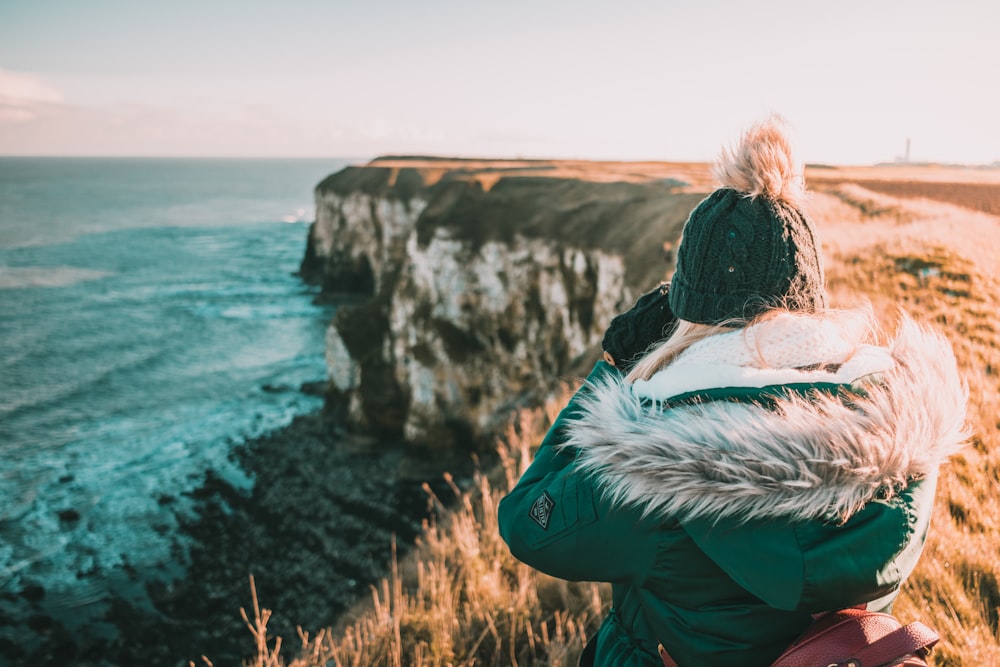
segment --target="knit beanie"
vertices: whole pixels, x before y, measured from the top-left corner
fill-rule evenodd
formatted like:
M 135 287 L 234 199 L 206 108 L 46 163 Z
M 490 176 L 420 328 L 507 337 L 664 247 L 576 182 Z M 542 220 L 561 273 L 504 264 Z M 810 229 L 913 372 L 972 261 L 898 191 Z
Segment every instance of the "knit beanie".
M 793 159 L 790 143 L 779 119 L 773 118 L 750 128 L 734 151 L 724 150 L 714 170 L 721 186 L 693 209 L 684 227 L 669 295 L 671 309 L 678 318 L 695 323 L 712 324 L 747 321 L 768 310 L 778 307 L 804 312 L 816 312 L 826 307 L 824 275 L 814 226 L 802 210 L 803 188 L 802 168 Z

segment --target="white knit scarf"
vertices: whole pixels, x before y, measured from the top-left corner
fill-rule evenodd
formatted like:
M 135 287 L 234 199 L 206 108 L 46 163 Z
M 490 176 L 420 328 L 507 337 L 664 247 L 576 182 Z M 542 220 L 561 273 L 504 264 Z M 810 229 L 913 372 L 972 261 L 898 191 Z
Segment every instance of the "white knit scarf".
M 637 380 L 632 388 L 639 397 L 660 401 L 691 392 L 727 387 L 759 387 L 797 383 L 851 383 L 864 376 L 889 370 L 894 364 L 891 354 L 884 348 L 862 343 L 865 334 L 864 317 L 821 317 L 784 313 L 740 330 L 714 335 L 692 344 L 667 366 L 647 380 Z

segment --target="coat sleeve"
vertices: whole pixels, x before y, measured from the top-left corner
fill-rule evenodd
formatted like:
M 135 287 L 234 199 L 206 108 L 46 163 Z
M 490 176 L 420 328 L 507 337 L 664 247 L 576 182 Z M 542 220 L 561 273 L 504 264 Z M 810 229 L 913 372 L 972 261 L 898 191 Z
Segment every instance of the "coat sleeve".
M 644 519 L 638 509 L 615 507 L 603 498 L 592 475 L 580 472 L 575 464 L 575 450 L 556 447 L 564 438 L 564 426 L 567 419 L 579 410 L 579 397 L 588 389 L 588 383 L 604 374 L 619 372 L 603 361 L 597 364 L 585 383 L 560 414 L 544 438 L 532 463 L 512 491 L 499 504 L 499 531 L 515 557 L 542 572 L 563 579 L 613 582 L 644 579 L 652 565 L 656 548 L 657 521 Z

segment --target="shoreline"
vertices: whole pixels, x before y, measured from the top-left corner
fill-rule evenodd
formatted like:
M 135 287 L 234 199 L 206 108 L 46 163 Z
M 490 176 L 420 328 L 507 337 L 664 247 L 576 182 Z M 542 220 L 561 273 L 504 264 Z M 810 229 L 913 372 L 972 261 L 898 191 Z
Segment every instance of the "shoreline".
M 296 638 L 298 625 L 311 634 L 331 626 L 387 572 L 393 538 L 401 554 L 409 550 L 431 508 L 423 484 L 430 484 L 440 499 L 452 497 L 441 474 L 448 469 L 443 461 L 434 479 L 418 476 L 430 469 L 414 470 L 409 454 L 399 443 L 379 443 L 346 432 L 336 414 L 325 408 L 294 418 L 288 425 L 234 446 L 230 456 L 255 480 L 249 491 L 239 491 L 209 469 L 191 496 L 198 511 L 195 516 L 178 516 L 179 529 L 174 539 L 175 561 L 185 563 L 185 576 L 168 582 L 145 578 L 142 572 L 126 572 L 137 586 L 144 586 L 153 606 L 145 609 L 118 595 L 108 599 L 109 610 L 97 623 L 117 629 L 117 637 L 70 631 L 55 618 L 32 615 L 21 623 L 39 649 L 26 651 L 24 645 L 0 646 L 0 664 L 31 664 L 43 667 L 69 664 L 107 667 L 134 664 L 171 667 L 208 657 L 215 665 L 237 664 L 254 655 L 254 641 L 240 616 L 240 607 L 252 610 L 249 576 L 254 576 L 261 606 L 274 610 L 268 633 Z M 451 470 L 460 479 L 472 469 L 466 470 Z

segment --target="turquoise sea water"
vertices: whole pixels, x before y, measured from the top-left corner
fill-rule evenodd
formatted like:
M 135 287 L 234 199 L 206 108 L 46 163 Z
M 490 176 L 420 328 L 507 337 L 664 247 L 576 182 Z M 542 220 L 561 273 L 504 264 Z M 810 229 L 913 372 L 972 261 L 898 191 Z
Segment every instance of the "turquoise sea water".
M 142 596 L 142 587 L 125 585 L 127 580 L 174 576 L 171 548 L 176 513 L 184 511 L 184 493 L 196 486 L 210 469 L 237 485 L 250 483 L 227 457 L 235 442 L 288 423 L 295 415 L 319 408 L 322 399 L 299 391 L 302 384 L 326 380 L 322 341 L 331 310 L 314 304 L 315 291 L 295 276 L 313 215 L 312 187 L 347 162 L 334 160 L 185 160 L 0 158 L 0 616 L 9 615 L 26 596 L 53 616 L 83 625 L 100 615 L 111 594 Z

